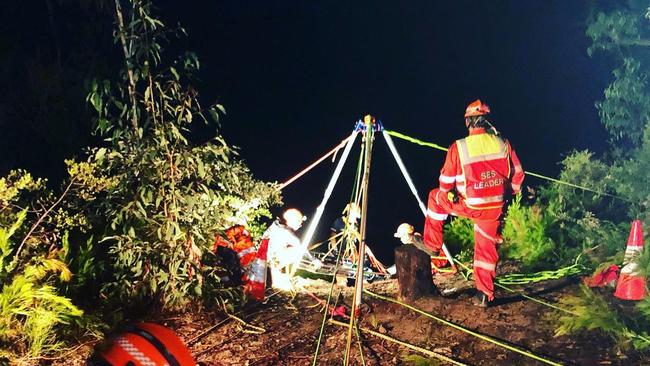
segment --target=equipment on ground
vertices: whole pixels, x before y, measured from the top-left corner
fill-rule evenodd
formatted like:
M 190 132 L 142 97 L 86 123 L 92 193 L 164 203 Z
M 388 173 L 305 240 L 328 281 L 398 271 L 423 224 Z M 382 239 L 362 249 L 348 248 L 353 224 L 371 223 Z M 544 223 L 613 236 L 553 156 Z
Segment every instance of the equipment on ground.
M 192 366 L 197 365 L 189 350 L 172 330 L 160 325 L 152 323 L 139 323 L 132 326 L 101 344 L 86 363 L 91 366 L 116 366 L 131 365 L 138 366 L 142 365 L 155 366 Z

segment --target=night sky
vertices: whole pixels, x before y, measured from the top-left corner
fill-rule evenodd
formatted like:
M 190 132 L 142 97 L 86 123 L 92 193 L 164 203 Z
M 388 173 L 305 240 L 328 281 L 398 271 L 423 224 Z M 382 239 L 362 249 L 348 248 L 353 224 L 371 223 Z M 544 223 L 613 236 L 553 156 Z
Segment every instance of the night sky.
M 478 97 L 491 106 L 494 125 L 512 142 L 526 170 L 553 175 L 559 172 L 558 162 L 571 149 L 605 150 L 607 137 L 594 107 L 610 80 L 612 66 L 601 54 L 591 58 L 585 53 L 590 41 L 585 36 L 586 23 L 597 1 L 428 1 L 408 2 L 386 1 L 180 1 L 159 1 L 164 20 L 171 24 L 180 22 L 190 35 L 177 46 L 197 53 L 203 65 L 199 90 L 205 100 L 217 100 L 228 109 L 220 130 L 229 142 L 241 148 L 241 155 L 258 179 L 283 182 L 324 153 L 350 133 L 356 120 L 369 113 L 381 120 L 386 128 L 446 146 L 466 134 L 462 117 L 466 105 Z M 421 232 L 423 222 L 415 202 L 382 138 L 377 139 L 371 175 L 368 224 L 370 245 L 389 263 L 393 246 L 398 244 L 391 234 L 400 222 L 409 221 Z M 429 190 L 437 185 L 437 177 L 445 153 L 394 140 L 424 200 Z M 327 162 L 283 191 L 285 202 L 312 216 L 335 166 Z M 341 211 L 352 190 L 353 175 L 359 151 L 358 145 L 349 159 L 321 226 L 327 227 Z M 31 162 L 12 157 L 10 167 Z M 525 183 L 534 186 L 542 182 L 530 176 Z M 17 126 L 5 117 L 3 128 Z

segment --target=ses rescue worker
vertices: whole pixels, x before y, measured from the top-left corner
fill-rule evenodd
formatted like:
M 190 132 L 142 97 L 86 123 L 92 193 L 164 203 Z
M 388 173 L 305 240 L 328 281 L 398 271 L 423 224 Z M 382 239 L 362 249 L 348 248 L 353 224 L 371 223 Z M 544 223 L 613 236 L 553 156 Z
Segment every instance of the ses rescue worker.
M 469 136 L 456 141 L 449 147 L 444 165 L 439 176 L 439 188 L 431 190 L 428 200 L 428 207 L 424 230 L 424 245 L 438 253 L 443 245 L 443 225 L 449 214 L 469 218 L 474 221 L 475 246 L 473 267 L 476 287 L 478 291 L 474 304 L 486 308 L 494 298 L 494 281 L 498 259 L 497 246 L 501 241 L 499 231 L 505 203 L 511 195 L 519 193 L 524 179 L 524 171 L 518 158 L 509 142 L 501 137 L 485 116 L 490 113 L 489 106 L 477 100 L 468 105 L 465 114 L 465 124 L 469 131 Z
M 314 258 L 308 250 L 301 249 L 301 243 L 295 232 L 301 228 L 306 218 L 298 209 L 292 208 L 285 210 L 281 220 L 276 220 L 265 232 L 261 238 L 268 239 L 268 262 L 270 267 L 272 287 L 282 290 L 288 290 L 292 289 L 290 274 L 291 270 L 290 266 L 298 263 L 303 256 L 309 261 L 313 267 L 318 268 L 323 264 L 318 259 Z

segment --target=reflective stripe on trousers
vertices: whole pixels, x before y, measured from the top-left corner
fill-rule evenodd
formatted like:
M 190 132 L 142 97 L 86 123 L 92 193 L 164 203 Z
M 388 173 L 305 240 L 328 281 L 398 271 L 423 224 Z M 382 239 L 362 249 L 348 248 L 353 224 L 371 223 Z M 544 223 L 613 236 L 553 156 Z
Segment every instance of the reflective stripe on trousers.
M 475 232 L 474 275 L 477 289 L 485 293 L 489 299 L 493 299 L 495 271 L 498 258 L 496 247 L 497 230 L 500 224 L 501 208 L 478 210 L 467 207 L 462 197 L 458 203 L 450 202 L 445 193 L 440 194 L 440 189 L 435 189 L 430 192 L 428 202 L 428 214 L 425 220 L 423 237 L 425 246 L 433 252 L 439 252 L 443 242 L 443 230 L 444 220 L 439 220 L 435 218 L 451 214 L 472 219 L 475 225 Z
M 494 297 L 494 279 L 496 275 L 496 266 L 499 258 L 497 250 L 497 245 L 496 238 L 500 221 L 475 221 L 474 228 L 475 237 L 474 268 L 474 273 L 476 288 L 486 294 L 491 301 Z

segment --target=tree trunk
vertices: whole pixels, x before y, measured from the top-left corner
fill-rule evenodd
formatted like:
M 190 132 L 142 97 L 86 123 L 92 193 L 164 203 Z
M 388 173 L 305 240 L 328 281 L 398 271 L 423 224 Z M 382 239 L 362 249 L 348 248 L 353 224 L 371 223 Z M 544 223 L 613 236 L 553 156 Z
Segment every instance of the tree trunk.
M 403 301 L 411 301 L 421 297 L 433 295 L 435 287 L 432 280 L 430 256 L 412 245 L 403 245 L 395 249 L 395 260 L 399 289 L 399 298 Z

